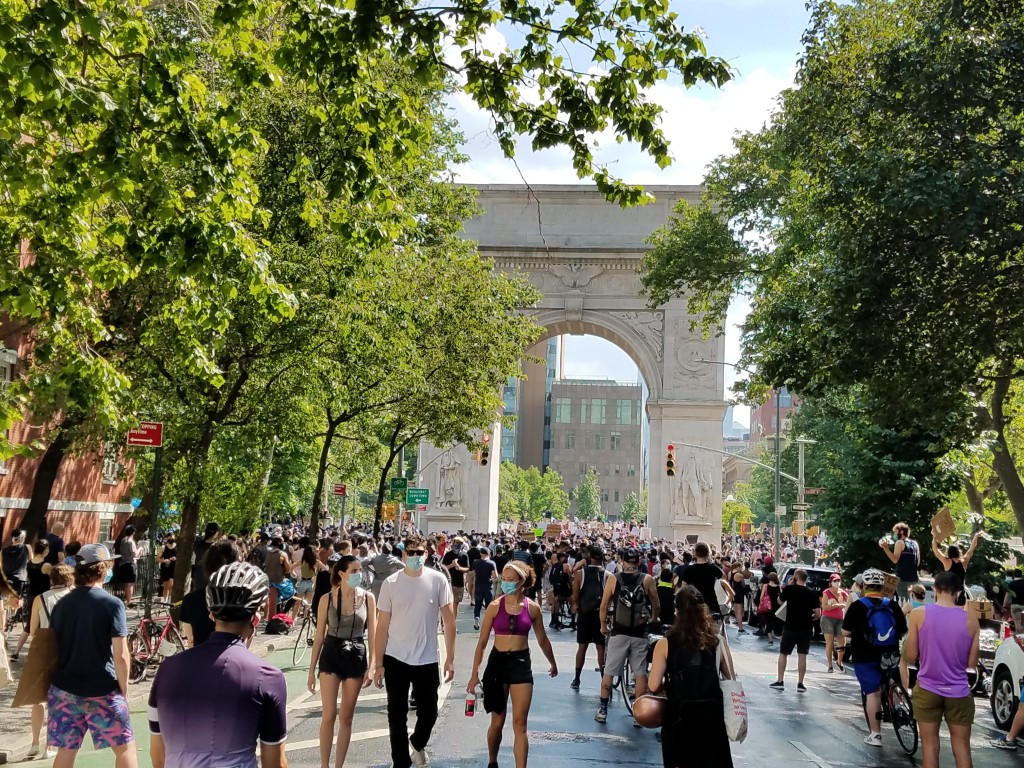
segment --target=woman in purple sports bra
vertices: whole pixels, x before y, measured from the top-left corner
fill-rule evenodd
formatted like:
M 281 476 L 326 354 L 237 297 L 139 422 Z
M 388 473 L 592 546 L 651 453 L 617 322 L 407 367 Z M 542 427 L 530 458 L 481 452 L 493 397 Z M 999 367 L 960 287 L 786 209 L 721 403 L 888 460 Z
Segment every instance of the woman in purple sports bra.
M 524 593 L 533 583 L 535 576 L 533 569 L 520 561 L 510 561 L 504 566 L 501 576 L 501 596 L 489 604 L 484 616 L 466 693 L 473 693 L 480 683 L 479 668 L 493 627 L 494 641 L 483 676 L 483 707 L 492 716 L 487 735 L 489 759 L 488 768 L 496 768 L 509 697 L 512 702 L 515 768 L 526 768 L 528 755 L 527 725 L 534 685 L 529 646 L 529 632 L 533 629 L 542 651 L 550 662 L 549 676 L 557 676 L 557 667 L 551 644 L 546 634 L 540 604 L 524 597 Z

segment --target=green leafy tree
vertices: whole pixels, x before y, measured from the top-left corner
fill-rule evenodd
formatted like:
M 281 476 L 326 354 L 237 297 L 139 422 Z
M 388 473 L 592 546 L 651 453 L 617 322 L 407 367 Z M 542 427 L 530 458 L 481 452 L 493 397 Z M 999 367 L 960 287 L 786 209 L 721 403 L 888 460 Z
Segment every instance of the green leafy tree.
M 735 530 L 739 533 L 742 523 L 754 523 L 754 517 L 750 507 L 744 502 L 733 499 L 723 501 L 722 516 L 722 527 L 723 533 L 728 534 L 734 530 L 733 526 L 735 522 Z
M 499 478 L 499 517 L 504 520 L 538 522 L 549 512 L 559 518 L 569 509 L 569 497 L 563 486 L 563 481 L 560 474 L 550 469 L 543 473 L 536 467 L 520 468 L 510 461 L 504 461 L 501 466 Z
M 840 391 L 855 392 L 864 414 L 883 432 L 932 435 L 932 458 L 985 439 L 993 445 L 992 467 L 1020 527 L 1024 530 L 1024 488 L 1009 431 L 1014 420 L 1012 403 L 1024 356 L 1021 242 L 1024 151 L 1016 96 L 1024 85 L 1024 66 L 1017 57 L 1008 65 L 1006 52 L 1024 47 L 1024 8 L 976 0 L 951 4 L 937 0 L 864 0 L 858 3 L 814 2 L 796 87 L 784 93 L 770 126 L 735 140 L 735 154 L 714 163 L 706 180 L 707 197 L 698 207 L 680 209 L 674 222 L 656 236 L 645 280 L 654 302 L 689 289 L 691 309 L 717 320 L 735 290 L 753 294 L 743 359 L 758 364 L 760 384 L 789 383 L 804 396 L 828 398 Z M 983 509 L 985 487 L 970 502 Z
M 646 522 L 647 518 L 647 490 L 645 489 L 639 497 L 635 492 L 630 492 L 626 497 L 622 505 L 620 515 L 620 519 L 625 522 Z
M 573 496 L 576 506 L 576 516 L 581 520 L 597 520 L 601 515 L 601 494 L 597 472 L 591 467 L 580 483 L 574 488 Z

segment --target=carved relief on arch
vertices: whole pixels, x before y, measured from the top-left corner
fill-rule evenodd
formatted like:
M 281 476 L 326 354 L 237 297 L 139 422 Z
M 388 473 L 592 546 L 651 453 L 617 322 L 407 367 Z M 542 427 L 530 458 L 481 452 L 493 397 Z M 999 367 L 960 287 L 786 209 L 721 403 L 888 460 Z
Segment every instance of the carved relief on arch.
M 610 315 L 624 321 L 647 348 L 657 362 L 662 362 L 664 345 L 664 311 L 633 311 L 622 312 L 611 312 Z
M 716 342 L 713 338 L 705 339 L 692 335 L 690 318 L 677 318 L 674 329 L 675 343 L 675 357 L 673 369 L 673 385 L 678 388 L 685 388 L 708 391 L 715 391 L 718 379 L 718 366 L 704 361 L 715 361 Z

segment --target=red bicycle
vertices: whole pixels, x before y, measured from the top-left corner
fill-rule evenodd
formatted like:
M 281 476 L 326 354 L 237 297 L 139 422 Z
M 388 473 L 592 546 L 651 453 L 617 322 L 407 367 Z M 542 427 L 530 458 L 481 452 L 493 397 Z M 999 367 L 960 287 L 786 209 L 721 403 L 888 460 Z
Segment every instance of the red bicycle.
M 130 657 L 129 681 L 134 684 L 141 682 L 150 674 L 154 674 L 161 661 L 165 658 L 185 650 L 185 643 L 171 616 L 168 614 L 161 617 L 143 618 L 128 638 Z

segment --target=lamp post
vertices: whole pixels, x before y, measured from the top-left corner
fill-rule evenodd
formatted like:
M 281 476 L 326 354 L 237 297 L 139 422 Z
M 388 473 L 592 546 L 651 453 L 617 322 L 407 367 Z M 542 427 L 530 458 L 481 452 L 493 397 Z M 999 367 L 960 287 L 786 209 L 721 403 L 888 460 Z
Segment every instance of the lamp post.
M 775 532 L 773 549 L 775 557 L 779 556 L 780 550 L 779 546 L 780 540 L 781 474 L 781 387 L 775 387 L 775 424 L 774 447 L 775 458 L 774 497 Z M 736 364 L 723 361 L 701 359 L 699 362 L 728 366 L 755 376 L 756 372 Z

